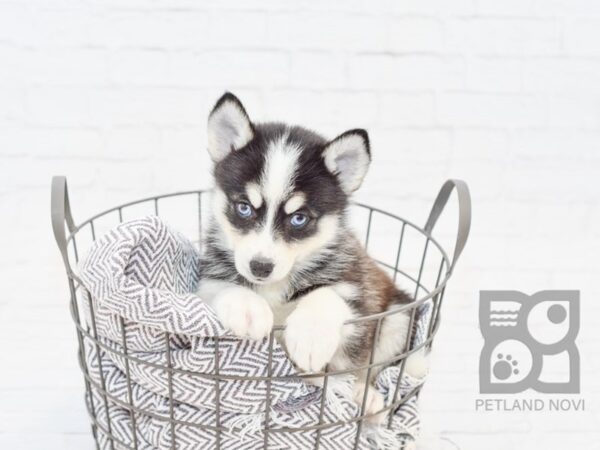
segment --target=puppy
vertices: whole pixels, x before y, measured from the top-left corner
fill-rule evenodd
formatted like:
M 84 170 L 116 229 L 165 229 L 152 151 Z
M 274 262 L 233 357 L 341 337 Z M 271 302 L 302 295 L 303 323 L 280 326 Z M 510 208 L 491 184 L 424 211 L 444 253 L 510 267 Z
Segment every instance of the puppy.
M 199 295 L 213 306 L 221 322 L 238 336 L 260 339 L 268 336 L 274 324 L 285 324 L 284 344 L 290 357 L 301 370 L 309 372 L 321 371 L 328 363 L 331 370 L 342 370 L 368 364 L 376 326 L 374 321 L 343 325 L 347 321 L 361 316 L 379 313 L 411 301 L 409 296 L 396 288 L 392 281 L 367 254 L 348 226 L 346 214 L 350 196 L 361 184 L 369 166 L 371 158 L 367 131 L 360 129 L 348 130 L 331 141 L 305 128 L 277 123 L 253 123 L 239 99 L 227 92 L 218 100 L 208 118 L 208 151 L 214 163 L 215 190 L 213 200 L 213 215 L 206 240 Z M 404 351 L 410 318 L 406 313 L 395 313 L 383 320 L 374 359 L 382 361 Z M 374 414 L 383 407 L 383 397 L 371 387 L 367 393 L 366 414 Z M 363 400 L 366 371 L 362 370 L 356 383 L 355 396 L 359 405 Z

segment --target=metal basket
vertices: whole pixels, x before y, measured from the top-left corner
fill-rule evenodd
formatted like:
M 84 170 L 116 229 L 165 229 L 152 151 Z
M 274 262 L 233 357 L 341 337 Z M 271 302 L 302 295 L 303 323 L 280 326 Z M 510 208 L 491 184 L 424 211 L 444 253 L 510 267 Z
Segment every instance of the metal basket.
M 440 324 L 440 310 L 447 283 L 468 238 L 471 218 L 471 202 L 467 185 L 462 180 L 448 180 L 443 185 L 434 203 L 426 223 L 422 228 L 394 214 L 362 204 L 353 204 L 363 218 L 364 244 L 377 262 L 398 282 L 410 286 L 409 291 L 414 297 L 414 302 L 395 310 L 355 319 L 350 322 L 374 321 L 377 337 L 383 319 L 389 315 L 410 311 L 409 331 L 413 329 L 417 309 L 427 301 L 431 306 L 425 339 L 417 345 L 410 345 L 410 336 L 405 337 L 408 344 L 402 353 L 384 361 L 373 361 L 376 339 L 374 339 L 368 364 L 348 370 L 333 371 L 326 367 L 323 372 L 304 374 L 299 376 L 319 380 L 326 394 L 329 376 L 367 371 L 367 381 L 371 372 L 391 364 L 398 364 L 400 371 L 392 402 L 379 412 L 394 411 L 419 392 L 421 385 L 405 395 L 398 395 L 406 358 L 423 347 L 430 347 Z M 129 388 L 129 403 L 115 397 L 108 389 L 101 371 L 100 384 L 90 376 L 84 353 L 84 342 L 91 342 L 98 349 L 115 354 L 115 350 L 105 346 L 98 340 L 93 307 L 90 299 L 91 325 L 87 326 L 79 313 L 77 291 L 84 288 L 74 268 L 79 258 L 78 242 L 85 236 L 89 242 L 95 241 L 99 231 L 98 223 L 108 218 L 120 224 L 129 211 L 141 205 L 148 206 L 153 214 L 161 216 L 163 204 L 173 199 L 188 198 L 193 206 L 189 211 L 189 223 L 196 223 L 195 240 L 200 248 L 203 228 L 206 191 L 188 191 L 150 197 L 120 205 L 100 213 L 76 225 L 70 209 L 66 178 L 57 176 L 52 179 L 51 214 L 54 235 L 63 259 L 68 279 L 70 311 L 76 328 L 78 343 L 78 358 L 84 377 L 86 400 L 93 434 L 97 448 L 138 449 L 135 420 L 138 415 L 152 415 L 152 412 L 133 404 L 131 390 L 132 381 L 128 369 L 126 375 Z M 291 433 L 310 430 L 315 430 L 314 448 L 319 449 L 321 432 L 328 427 L 357 423 L 354 448 L 358 448 L 363 422 L 371 416 L 365 413 L 366 392 L 358 415 L 342 422 L 324 423 L 322 418 L 326 395 L 321 396 L 319 422 L 309 427 L 271 429 L 269 425 L 270 400 L 268 387 L 265 402 L 264 450 L 268 448 L 271 433 Z M 455 248 L 451 259 L 432 234 L 433 229 L 453 189 L 458 193 L 458 227 Z M 112 432 L 108 406 L 112 403 L 128 410 L 133 431 L 133 445 L 123 442 Z M 194 425 L 215 434 L 217 450 L 221 447 L 221 434 L 224 430 L 219 421 L 219 388 L 215 390 L 216 425 L 202 424 Z M 171 449 L 178 449 L 175 427 L 181 423 L 173 417 L 173 399 L 169 398 L 171 416 L 159 418 L 168 422 L 172 434 Z M 102 398 L 107 416 L 105 425 L 97 419 L 93 405 L 93 398 Z M 170 365 L 169 340 L 166 335 L 167 364 L 162 367 L 167 375 L 169 392 L 173 389 L 172 374 L 177 370 Z M 210 374 L 198 374 L 212 377 L 217 383 L 225 377 L 219 374 L 219 356 L 215 354 L 216 370 Z M 269 362 L 275 337 L 285 326 L 275 326 L 269 337 Z M 123 334 L 124 349 L 118 355 L 126 360 L 127 369 L 134 359 L 127 354 L 126 340 Z M 270 385 L 270 377 L 247 377 L 248 380 L 264 380 Z M 391 426 L 391 413 L 386 425 Z M 99 435 L 104 437 L 102 447 Z M 406 247 L 412 247 L 412 253 Z

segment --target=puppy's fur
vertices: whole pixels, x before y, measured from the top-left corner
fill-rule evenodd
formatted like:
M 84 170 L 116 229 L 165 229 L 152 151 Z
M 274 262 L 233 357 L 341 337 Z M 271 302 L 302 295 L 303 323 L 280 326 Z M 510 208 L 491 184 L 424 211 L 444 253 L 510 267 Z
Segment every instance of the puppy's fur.
M 218 101 L 210 114 L 208 122 L 208 150 L 214 162 L 215 190 L 213 216 L 206 243 L 199 295 L 213 305 L 221 321 L 237 335 L 260 339 L 268 335 L 274 323 L 286 325 L 283 343 L 293 361 L 303 371 L 321 371 L 327 363 L 334 371 L 367 364 L 375 331 L 375 321 L 343 325 L 350 319 L 381 312 L 411 301 L 409 296 L 396 288 L 391 280 L 366 253 L 348 227 L 346 213 L 349 197 L 361 184 L 371 160 L 368 136 L 365 130 L 350 130 L 330 141 L 304 128 L 277 123 L 258 124 L 251 121 L 242 104 L 233 94 L 226 93 Z M 381 361 L 400 353 L 404 348 L 409 318 L 404 312 L 389 315 L 383 322 L 374 359 Z M 373 388 L 367 397 L 367 412 L 376 412 L 384 405 L 381 397 Z M 364 381 L 357 384 L 356 395 L 362 401 Z

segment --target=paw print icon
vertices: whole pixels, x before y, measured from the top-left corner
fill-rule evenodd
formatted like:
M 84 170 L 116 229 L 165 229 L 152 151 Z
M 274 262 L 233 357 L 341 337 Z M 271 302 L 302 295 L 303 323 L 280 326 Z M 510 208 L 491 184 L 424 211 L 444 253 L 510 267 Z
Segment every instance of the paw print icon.
M 511 354 L 504 356 L 502 354 L 498 354 L 497 359 L 493 367 L 493 372 L 497 379 L 502 380 L 507 379 L 513 375 L 519 375 L 518 361 L 512 358 Z
M 575 341 L 580 326 L 579 291 L 542 291 L 530 296 L 517 291 L 481 291 L 479 316 L 481 332 L 484 338 L 484 345 L 480 357 L 480 393 L 517 393 L 529 389 L 544 393 L 579 393 L 580 388 L 579 365 L 579 354 Z

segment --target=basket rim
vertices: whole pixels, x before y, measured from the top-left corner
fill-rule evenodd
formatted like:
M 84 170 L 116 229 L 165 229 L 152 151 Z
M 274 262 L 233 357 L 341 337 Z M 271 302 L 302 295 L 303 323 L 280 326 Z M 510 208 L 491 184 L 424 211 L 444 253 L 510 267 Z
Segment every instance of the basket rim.
M 351 201 L 350 204 L 368 210 L 370 217 L 374 211 L 403 223 L 402 227 L 409 226 L 426 238 L 426 246 L 431 242 L 440 253 L 442 260 L 440 267 L 440 276 L 443 267 L 447 268 L 442 279 L 441 275 L 436 287 L 431 291 L 426 288 L 416 279 L 400 269 L 375 258 L 373 258 L 378 264 L 392 270 L 396 271 L 417 285 L 417 289 L 425 290 L 425 295 L 405 305 L 378 313 L 361 316 L 345 321 L 344 325 L 354 324 L 369 321 L 382 319 L 389 315 L 417 308 L 428 300 L 440 294 L 445 288 L 454 268 L 445 250 L 432 234 L 414 223 L 402 217 L 379 208 L 371 206 L 363 202 Z M 73 239 L 84 227 L 89 225 L 93 226 L 93 221 L 114 212 L 120 212 L 125 208 L 147 202 L 156 202 L 161 199 L 190 195 L 206 195 L 212 193 L 214 189 L 196 189 L 192 190 L 179 191 L 147 197 L 127 202 L 107 209 L 88 218 L 77 225 L 68 233 L 66 243 L 69 244 Z M 77 275 L 73 270 L 67 274 L 80 284 L 84 285 Z M 285 325 L 274 325 L 272 331 L 281 331 L 285 330 Z M 424 259 L 426 252 L 426 247 L 423 254 Z
M 398 215 L 362 202 L 354 201 L 350 201 L 350 204 L 370 211 L 370 215 L 375 212 L 402 222 L 403 227 L 408 226 L 418 232 L 426 238 L 426 243 L 431 242 L 437 249 L 442 257 L 442 264 L 439 265 L 446 268 L 443 278 L 440 278 L 436 288 L 430 291 L 420 284 L 418 280 L 398 268 L 377 259 L 373 258 L 378 264 L 387 268 L 398 272 L 411 281 L 418 285 L 419 288 L 424 290 L 426 294 L 424 298 L 417 298 L 408 305 L 414 305 L 414 303 L 421 300 L 425 301 L 440 293 L 445 287 L 453 271 L 453 265 L 450 261 L 448 255 L 442 246 L 425 227 L 420 227 L 413 222 L 406 219 Z M 95 220 L 114 212 L 119 212 L 123 209 L 132 206 L 152 201 L 156 202 L 161 199 L 189 195 L 203 195 L 212 193 L 214 189 L 198 189 L 192 190 L 179 191 L 147 197 L 127 202 L 107 209 L 90 217 L 74 227 L 72 231 L 67 234 L 67 244 L 71 242 L 74 236 L 86 226 L 91 224 Z M 350 320 L 344 323 L 347 324 L 361 322 L 363 318 L 375 319 L 385 316 L 387 312 L 383 312 L 360 317 Z M 401 307 L 393 311 L 409 309 L 409 307 Z
M 417 285 L 417 292 L 420 288 L 425 292 L 424 296 L 415 299 L 410 303 L 378 313 L 361 316 L 345 321 L 344 325 L 380 320 L 386 316 L 417 308 L 428 300 L 440 294 L 445 288 L 452 274 L 453 267 L 446 252 L 432 234 L 414 223 L 402 217 L 379 208 L 371 206 L 363 202 L 351 201 L 350 204 L 368 210 L 370 216 L 375 212 L 402 222 L 402 227 L 409 226 L 426 238 L 426 247 L 431 241 L 442 257 L 439 279 L 435 288 L 431 291 L 426 288 L 416 279 L 400 269 L 375 258 L 372 258 L 380 265 L 398 272 Z M 161 199 L 190 195 L 206 195 L 212 193 L 214 189 L 198 189 L 194 190 L 179 191 L 147 197 L 127 202 L 107 209 L 90 217 L 74 227 L 67 235 L 67 246 L 86 225 L 93 225 L 93 221 L 114 212 L 120 212 L 125 208 L 147 202 L 156 202 Z M 73 270 L 69 275 L 79 284 L 84 285 L 77 275 Z M 285 330 L 285 325 L 273 325 L 273 331 L 281 331 Z M 442 267 L 446 268 L 443 278 L 441 276 Z M 426 252 L 425 247 L 422 258 L 424 259 Z

